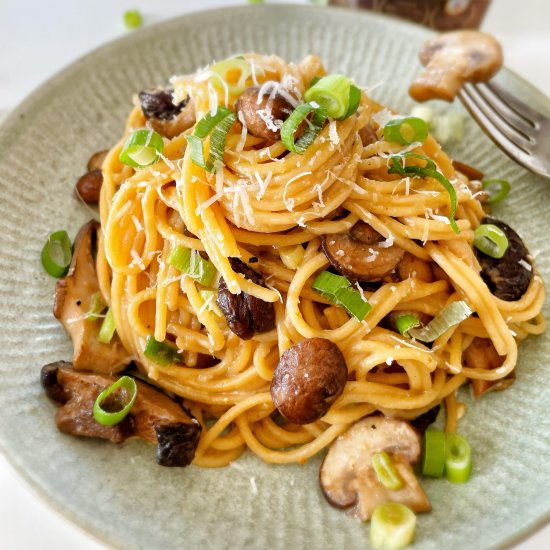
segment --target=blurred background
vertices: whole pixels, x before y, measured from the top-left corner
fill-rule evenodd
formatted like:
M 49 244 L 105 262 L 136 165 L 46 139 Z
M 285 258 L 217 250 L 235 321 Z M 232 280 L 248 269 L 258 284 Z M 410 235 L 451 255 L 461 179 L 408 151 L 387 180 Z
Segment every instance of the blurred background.
M 29 0 L 1 0 L 0 35 L 0 120 L 40 84 L 55 73 L 87 52 L 109 41 L 134 31 L 133 27 L 150 26 L 163 20 L 195 11 L 240 4 L 256 4 L 265 2 L 239 0 Z M 294 4 L 333 4 L 358 9 L 373 9 L 443 29 L 477 26 L 495 35 L 503 45 L 506 65 L 550 96 L 550 73 L 548 62 L 550 51 L 550 2 L 545 0 L 438 0 L 301 0 Z M 0 453 L 0 549 L 5 550 L 60 550 L 104 550 L 105 546 L 92 540 L 53 510 L 25 484 Z M 550 548 L 550 525 L 517 546 L 516 550 L 540 550 Z M 277 0 L 265 1 L 271 4 L 284 4 Z M 126 11 L 134 13 L 125 17 Z

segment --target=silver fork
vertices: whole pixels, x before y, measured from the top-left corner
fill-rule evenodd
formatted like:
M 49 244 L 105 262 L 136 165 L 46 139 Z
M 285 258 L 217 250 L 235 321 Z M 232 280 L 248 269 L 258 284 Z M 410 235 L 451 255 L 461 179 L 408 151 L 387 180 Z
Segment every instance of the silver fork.
M 493 141 L 498 146 L 515 161 L 529 170 L 546 178 L 550 178 L 550 119 L 527 105 L 505 90 L 499 85 L 493 82 L 474 85 L 469 83 L 463 86 L 459 93 L 459 97 L 464 105 L 482 129 Z

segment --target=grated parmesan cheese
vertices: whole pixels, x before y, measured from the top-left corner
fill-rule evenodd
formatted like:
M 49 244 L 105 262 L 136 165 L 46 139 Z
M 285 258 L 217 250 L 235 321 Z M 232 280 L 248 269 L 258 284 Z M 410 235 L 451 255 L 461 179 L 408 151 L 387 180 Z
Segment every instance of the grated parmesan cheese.
M 518 260 L 518 264 L 528 271 L 530 272 L 532 271 L 532 267 L 528 262 L 523 259 Z
M 329 124 L 328 135 L 329 135 L 329 139 L 332 145 L 335 146 L 339 145 L 340 141 L 337 129 L 336 121 L 335 120 L 331 120 Z

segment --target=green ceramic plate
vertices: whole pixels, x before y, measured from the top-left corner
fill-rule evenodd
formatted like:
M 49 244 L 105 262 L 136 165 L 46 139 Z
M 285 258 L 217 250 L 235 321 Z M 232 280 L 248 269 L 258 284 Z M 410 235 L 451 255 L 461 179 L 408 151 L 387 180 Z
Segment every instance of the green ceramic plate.
M 279 7 L 246 7 L 195 14 L 140 31 L 108 45 L 77 62 L 42 86 L 11 115 L 0 131 L 1 336 L 0 383 L 0 446 L 22 475 L 61 512 L 99 538 L 120 548 L 368 548 L 368 528 L 327 504 L 318 489 L 317 474 L 320 458 L 302 466 L 267 466 L 249 454 L 227 469 L 168 469 L 156 466 L 154 449 L 138 441 L 119 446 L 65 436 L 56 430 L 53 418 L 55 407 L 45 398 L 37 380 L 42 364 L 71 357 L 71 346 L 62 328 L 51 316 L 54 281 L 42 272 L 39 257 L 42 244 L 49 231 L 66 227 L 72 236 L 89 214 L 73 196 L 73 187 L 91 152 L 110 146 L 120 136 L 133 92 L 236 52 L 254 50 L 296 60 L 312 52 L 324 59 L 329 69 L 351 75 L 362 85 L 381 84 L 371 94 L 389 106 L 406 112 L 413 106 L 405 91 L 418 66 L 415 53 L 428 32 L 418 27 L 365 13 L 309 7 Z M 435 511 L 419 517 L 415 549 L 499 548 L 512 543 L 550 517 L 550 388 L 550 337 L 532 338 L 522 346 L 516 384 L 503 394 L 494 394 L 471 404 L 460 428 L 475 450 L 475 465 L 471 482 L 459 487 L 442 481 L 424 482 Z M 550 245 L 547 228 L 550 199 L 550 185 L 513 164 L 469 121 L 464 142 L 453 153 L 455 157 L 514 183 L 511 197 L 496 213 L 511 223 L 526 240 L 546 281 L 550 280 Z M 506 70 L 497 79 L 529 103 L 550 114 L 546 98 Z

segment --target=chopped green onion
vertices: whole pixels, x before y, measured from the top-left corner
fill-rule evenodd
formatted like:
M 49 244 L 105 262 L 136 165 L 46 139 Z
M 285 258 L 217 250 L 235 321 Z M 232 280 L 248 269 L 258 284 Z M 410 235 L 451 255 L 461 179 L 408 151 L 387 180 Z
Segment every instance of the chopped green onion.
M 127 139 L 119 155 L 119 160 L 123 163 L 134 168 L 143 168 L 148 166 L 157 162 L 164 149 L 164 143 L 162 137 L 157 132 L 147 129 L 141 129 L 132 133 Z
M 433 122 L 432 131 L 435 138 L 442 144 L 458 143 L 463 140 L 464 132 L 464 117 L 459 113 L 449 113 L 445 115 L 436 116 Z
M 475 229 L 473 243 L 476 248 L 485 254 L 493 258 L 499 259 L 503 257 L 509 245 L 508 239 L 504 231 L 497 226 L 492 224 L 481 224 Z
M 229 109 L 223 106 L 219 106 L 215 115 L 209 113 L 202 118 L 197 124 L 192 135 L 186 137 L 189 144 L 191 159 L 193 163 L 209 172 L 216 172 L 216 168 L 219 162 L 223 163 L 226 139 L 228 133 L 236 120 L 236 115 Z M 203 148 L 203 140 L 210 135 L 210 147 L 208 159 L 205 160 Z
M 109 344 L 114 336 L 115 328 L 115 324 L 114 319 L 111 308 L 109 308 L 101 325 L 98 335 L 98 341 L 105 344 Z
M 165 342 L 159 342 L 152 336 L 148 336 L 145 349 L 144 350 L 144 355 L 156 363 L 162 366 L 182 362 L 182 356 L 174 346 Z
M 351 287 L 351 284 L 347 278 L 325 271 L 319 274 L 313 282 L 311 288 L 316 291 L 332 303 L 345 308 L 348 313 L 361 321 L 363 320 L 372 307 L 368 302 L 364 300 L 359 292 Z
M 450 215 L 449 220 L 452 228 L 455 233 L 459 234 L 460 230 L 455 220 L 457 204 L 457 196 L 456 191 L 453 186 L 437 169 L 434 161 L 425 156 L 411 152 L 407 152 L 392 156 L 389 158 L 391 165 L 388 170 L 389 173 L 396 173 L 402 175 L 418 175 L 426 177 L 431 177 L 439 181 L 447 191 L 450 197 Z M 425 167 L 417 166 L 403 166 L 404 158 L 416 158 L 426 161 Z
M 433 110 L 429 107 L 425 105 L 418 105 L 413 108 L 411 112 L 411 116 L 419 118 L 425 121 L 429 129 L 432 125 L 434 120 L 434 115 Z
M 495 204 L 505 199 L 508 195 L 510 191 L 510 184 L 507 180 L 499 179 L 492 179 L 490 180 L 484 180 L 482 183 L 482 188 L 489 193 L 490 198 L 488 199 L 489 204 Z
M 412 314 L 405 314 L 395 317 L 395 325 L 400 334 L 404 335 L 410 330 L 408 329 L 414 328 L 420 326 L 420 322 L 416 315 Z
M 384 127 L 384 139 L 387 141 L 398 143 L 402 145 L 408 145 L 414 142 L 418 142 L 423 143 L 428 136 L 429 131 L 427 123 L 420 118 L 414 117 L 404 117 L 390 120 Z
M 312 85 L 304 94 L 304 100 L 309 103 L 314 102 L 321 106 L 331 118 L 341 120 L 350 116 L 356 112 L 359 104 L 361 94 L 359 90 L 348 77 L 338 74 L 333 74 L 321 78 Z
M 246 88 L 246 82 L 252 71 L 250 64 L 241 58 L 235 57 L 215 63 L 211 68 L 212 74 L 211 81 L 216 88 L 221 92 L 225 92 L 226 86 L 229 94 L 240 95 Z M 239 75 L 236 79 L 234 75 Z
M 68 271 L 72 257 L 71 242 L 67 233 L 65 230 L 60 230 L 50 234 L 41 252 L 41 258 L 42 264 L 46 272 L 51 276 L 59 278 L 64 276 Z
M 216 277 L 217 271 L 214 265 L 208 260 L 203 259 L 198 251 L 185 248 L 177 245 L 171 252 L 167 259 L 167 263 L 177 268 L 185 274 L 190 276 L 199 283 L 207 287 L 212 286 Z
M 305 103 L 298 106 L 283 123 L 280 133 L 282 143 L 288 150 L 297 154 L 304 154 L 307 149 L 313 142 L 322 129 L 327 118 L 327 113 L 321 108 L 308 103 Z M 295 143 L 294 139 L 294 134 L 302 123 L 310 113 L 314 113 L 312 117 L 303 133 Z
M 433 319 L 423 328 L 413 328 L 409 329 L 408 334 L 412 337 L 423 342 L 432 342 L 452 327 L 458 324 L 470 316 L 472 311 L 465 301 L 456 301 L 444 307 L 438 315 Z
M 394 466 L 391 458 L 386 451 L 374 453 L 371 459 L 372 465 L 378 480 L 382 484 L 387 488 L 391 490 L 398 490 L 402 488 L 403 482 Z
M 132 30 L 136 29 L 142 26 L 143 20 L 141 13 L 137 10 L 129 10 L 124 13 L 123 17 L 124 23 L 127 29 Z
M 128 376 L 122 376 L 113 384 L 101 392 L 96 399 L 93 406 L 93 416 L 97 423 L 107 426 L 112 426 L 122 421 L 130 412 L 136 400 L 138 388 L 134 379 Z M 108 397 L 115 392 L 120 395 L 119 387 L 125 390 L 126 395 L 122 396 L 126 404 L 120 410 L 113 412 L 104 409 L 103 406 Z
M 98 319 L 106 308 L 107 306 L 103 301 L 102 297 L 100 292 L 96 292 L 92 294 L 90 302 L 90 307 L 85 315 L 85 319 L 90 321 L 94 321 Z
M 403 504 L 395 502 L 389 502 L 376 507 L 371 517 L 370 538 L 371 545 L 376 549 L 389 550 L 400 550 L 410 544 L 414 538 L 416 523 L 416 517 L 412 510 Z
M 445 475 L 448 480 L 454 483 L 464 483 L 468 481 L 470 477 L 472 467 L 471 452 L 470 446 L 466 439 L 455 433 L 449 433 L 446 437 Z
M 421 470 L 423 475 L 440 478 L 444 475 L 445 470 L 446 450 L 446 436 L 444 432 L 432 430 L 425 431 L 422 443 L 422 455 Z

